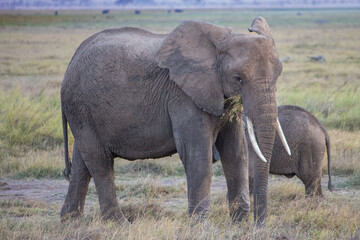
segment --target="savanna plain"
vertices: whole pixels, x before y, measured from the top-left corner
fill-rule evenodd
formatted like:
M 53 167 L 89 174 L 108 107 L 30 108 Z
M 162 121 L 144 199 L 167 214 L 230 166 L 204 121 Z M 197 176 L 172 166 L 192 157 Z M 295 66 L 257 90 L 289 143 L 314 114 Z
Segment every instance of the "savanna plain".
M 99 11 L 60 11 L 56 17 L 53 11 L 0 11 L 0 239 L 261 239 L 360 239 L 360 31 L 360 9 L 294 9 L 290 10 L 186 10 L 180 14 L 164 10 L 144 10 L 136 16 L 133 11 L 112 11 L 105 15 Z M 325 198 L 305 198 L 304 186 L 296 177 L 292 179 L 270 176 L 268 216 L 266 227 L 258 230 L 253 227 L 253 216 L 239 224 L 231 224 L 226 201 L 226 186 L 220 162 L 213 165 L 212 203 L 207 226 L 192 227 L 187 215 L 187 200 L 185 174 L 180 160 L 177 155 L 161 159 L 130 162 L 122 159 L 115 159 L 117 197 L 124 214 L 133 223 L 128 227 L 118 226 L 114 223 L 101 221 L 95 186 L 91 183 L 86 201 L 85 214 L 77 220 L 61 222 L 59 214 L 67 189 L 67 184 L 62 175 L 64 164 L 59 91 L 64 72 L 78 45 L 89 36 L 106 28 L 136 26 L 160 33 L 167 33 L 184 20 L 202 20 L 232 28 L 236 33 L 246 33 L 253 19 L 259 15 L 264 16 L 270 25 L 280 58 L 283 62 L 283 71 L 277 83 L 277 95 L 278 105 L 291 104 L 303 107 L 318 117 L 328 130 L 331 138 L 331 169 L 335 190 L 331 193 L 327 188 L 327 161 L 324 155 L 322 185 Z M 309 56 L 323 55 L 326 61 L 311 61 Z

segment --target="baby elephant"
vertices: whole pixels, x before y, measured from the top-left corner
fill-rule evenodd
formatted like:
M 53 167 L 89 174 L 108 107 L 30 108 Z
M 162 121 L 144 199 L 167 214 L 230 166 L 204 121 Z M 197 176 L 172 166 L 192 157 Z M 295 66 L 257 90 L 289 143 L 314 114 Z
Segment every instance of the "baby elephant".
M 304 183 L 307 196 L 322 196 L 321 184 L 322 166 L 322 161 L 326 146 L 327 152 L 329 181 L 327 186 L 331 192 L 333 188 L 331 183 L 330 164 L 330 141 L 328 133 L 324 127 L 315 116 L 300 107 L 288 105 L 278 107 L 278 117 L 285 136 L 292 152 L 291 156 L 288 155 L 279 137 L 276 136 L 274 144 L 272 156 L 270 164 L 270 174 L 284 175 L 289 178 L 296 176 Z M 249 176 L 250 192 L 252 192 L 254 175 L 254 162 L 259 160 L 251 145 L 252 144 L 248 144 L 249 154 Z

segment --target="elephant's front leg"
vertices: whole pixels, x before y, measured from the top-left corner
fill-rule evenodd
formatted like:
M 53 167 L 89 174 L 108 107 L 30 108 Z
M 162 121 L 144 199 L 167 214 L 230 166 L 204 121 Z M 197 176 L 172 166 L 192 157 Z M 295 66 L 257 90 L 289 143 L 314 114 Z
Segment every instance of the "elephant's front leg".
M 224 171 L 228 190 L 228 197 L 231 217 L 234 222 L 240 221 L 249 214 L 250 208 L 249 194 L 248 163 L 248 155 L 246 139 L 241 123 L 238 123 L 235 119 L 231 122 L 228 122 L 220 131 L 216 141 L 216 146 L 220 154 L 222 166 Z
M 206 146 L 202 146 L 194 147 L 187 153 L 188 157 L 183 161 L 186 173 L 187 181 L 188 198 L 189 214 L 191 217 L 195 217 L 195 219 L 201 219 L 206 218 L 210 207 L 210 188 L 212 172 L 211 153 L 210 143 Z
M 213 139 L 212 132 L 203 130 L 200 126 L 196 126 L 196 120 L 193 125 L 187 125 L 187 131 L 179 127 L 180 131 L 174 131 L 176 146 L 178 152 L 185 169 L 187 180 L 188 199 L 189 215 L 197 221 L 206 217 L 210 207 L 210 188 L 212 172 L 212 151 Z

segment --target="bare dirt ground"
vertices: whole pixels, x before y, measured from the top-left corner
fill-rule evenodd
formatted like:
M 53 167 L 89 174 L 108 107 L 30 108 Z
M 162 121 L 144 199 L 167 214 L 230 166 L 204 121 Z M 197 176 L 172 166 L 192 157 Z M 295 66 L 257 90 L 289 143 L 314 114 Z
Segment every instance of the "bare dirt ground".
M 68 186 L 68 182 L 64 180 L 35 179 L 31 180 L 18 180 L 0 179 L 0 200 L 15 200 L 36 201 L 48 204 L 54 204 L 61 207 L 63 201 L 64 201 Z M 360 204 L 360 188 L 353 188 L 346 185 L 347 177 L 343 177 L 335 176 L 333 182 L 336 188 L 334 192 L 331 194 L 327 188 L 327 177 L 323 177 L 322 182 L 322 186 L 325 196 L 329 195 L 342 198 L 358 199 Z M 160 186 L 170 186 L 174 187 L 183 185 L 186 189 L 186 181 L 184 177 L 171 177 L 166 178 L 161 178 L 155 183 Z M 211 188 L 212 195 L 220 194 L 226 192 L 226 183 L 224 177 L 220 176 L 221 177 L 213 177 Z M 186 204 L 186 192 L 175 198 L 168 198 L 164 200 L 164 205 L 166 206 Z M 269 180 L 270 186 L 283 182 L 290 181 L 294 181 L 301 185 L 301 183 L 296 177 L 290 180 L 283 177 L 270 176 Z M 97 197 L 93 194 L 88 194 L 86 205 L 89 207 L 97 204 Z M 139 180 L 116 180 L 116 184 L 135 184 L 139 182 Z M 92 181 L 90 184 L 90 189 L 95 187 Z M 142 183 L 147 180 L 141 179 Z
M 0 200 L 14 200 L 37 201 L 49 204 L 57 204 L 61 205 L 65 198 L 68 186 L 69 183 L 65 180 L 36 179 L 24 180 L 18 180 L 0 179 Z M 171 178 L 162 178 L 156 183 L 160 186 L 171 186 L 173 187 L 182 185 L 186 187 L 186 182 L 185 178 L 177 177 L 173 177 Z M 212 193 L 218 193 L 226 190 L 226 183 L 224 177 L 215 177 L 212 182 Z M 166 199 L 164 203 L 167 205 L 175 204 L 181 202 L 186 199 L 186 194 L 182 194 L 185 195 L 177 198 L 179 199 Z M 116 184 L 135 184 L 139 182 L 139 180 L 117 180 Z M 93 206 L 93 202 L 97 199 L 93 197 L 88 197 L 86 202 Z M 93 181 L 91 181 L 89 188 L 95 188 Z M 141 179 L 142 183 L 147 180 Z

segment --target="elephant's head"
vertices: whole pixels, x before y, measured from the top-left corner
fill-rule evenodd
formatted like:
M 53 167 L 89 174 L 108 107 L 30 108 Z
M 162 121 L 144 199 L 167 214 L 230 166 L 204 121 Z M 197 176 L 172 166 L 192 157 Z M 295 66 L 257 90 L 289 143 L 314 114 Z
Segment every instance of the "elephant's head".
M 190 21 L 184 22 L 166 36 L 156 56 L 157 61 L 160 67 L 168 68 L 170 72 L 170 79 L 176 83 L 200 108 L 211 114 L 219 116 L 224 113 L 224 100 L 241 93 L 244 106 L 244 113 L 251 119 L 256 139 L 264 160 L 270 161 L 277 126 L 276 81 L 282 70 L 282 65 L 278 58 L 274 42 L 268 25 L 264 18 L 257 17 L 248 31 L 258 34 L 235 34 L 228 28 L 217 26 L 207 23 Z M 269 165 L 259 160 L 256 171 L 264 176 L 255 179 L 256 184 L 260 184 L 254 190 L 258 202 L 265 206 L 255 214 L 266 215 L 267 178 Z

